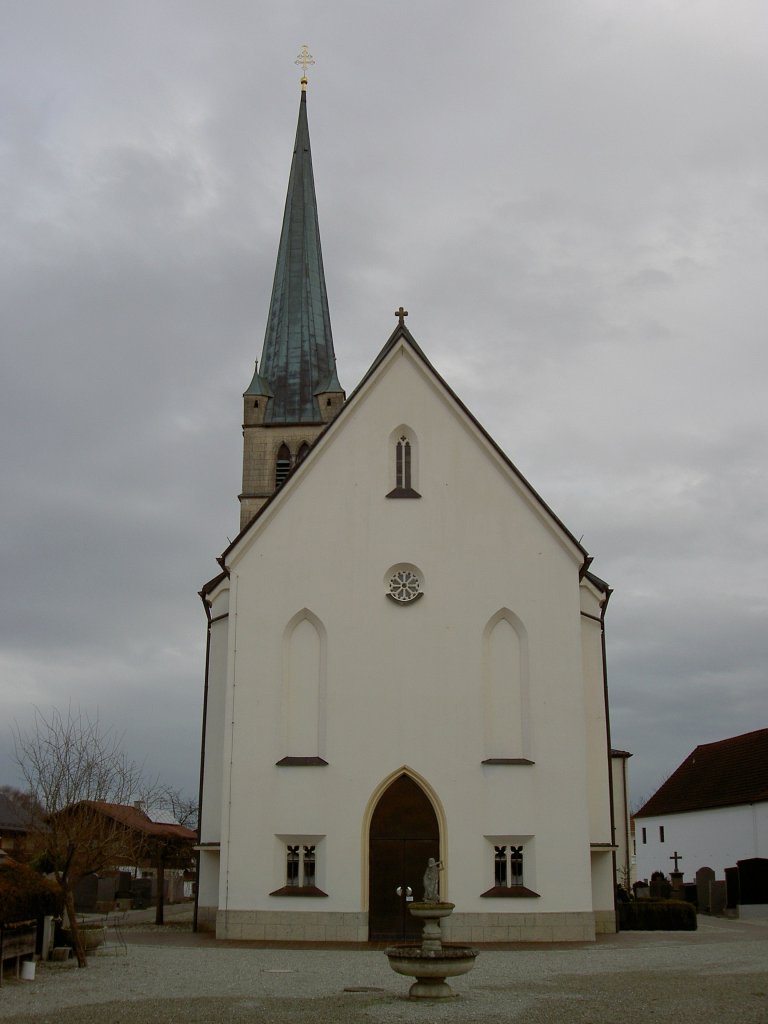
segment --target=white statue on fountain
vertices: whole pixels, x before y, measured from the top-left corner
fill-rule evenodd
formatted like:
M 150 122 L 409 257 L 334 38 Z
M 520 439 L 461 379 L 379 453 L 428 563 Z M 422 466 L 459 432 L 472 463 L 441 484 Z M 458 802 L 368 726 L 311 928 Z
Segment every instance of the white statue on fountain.
M 423 902 L 428 903 L 440 903 L 439 890 L 439 871 L 442 870 L 442 862 L 430 857 L 423 878 Z

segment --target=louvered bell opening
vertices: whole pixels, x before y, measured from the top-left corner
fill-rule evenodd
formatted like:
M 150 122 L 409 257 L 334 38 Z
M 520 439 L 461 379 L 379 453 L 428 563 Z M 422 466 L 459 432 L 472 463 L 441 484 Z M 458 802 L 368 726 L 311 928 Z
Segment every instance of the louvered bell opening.
M 275 483 L 276 489 L 282 485 L 289 474 L 291 467 L 291 460 L 290 451 L 284 443 L 279 450 L 276 462 Z

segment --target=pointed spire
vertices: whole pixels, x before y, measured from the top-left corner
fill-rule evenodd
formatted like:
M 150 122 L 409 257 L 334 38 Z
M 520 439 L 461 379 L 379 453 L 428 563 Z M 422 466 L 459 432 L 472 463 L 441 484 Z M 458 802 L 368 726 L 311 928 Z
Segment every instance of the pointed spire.
M 262 355 L 260 378 L 268 383 L 273 395 L 266 413 L 264 423 L 321 423 L 322 418 L 315 394 L 328 391 L 328 384 L 341 391 L 335 372 L 335 359 L 319 232 L 307 117 L 306 80 L 304 75 L 296 136 L 271 301 Z

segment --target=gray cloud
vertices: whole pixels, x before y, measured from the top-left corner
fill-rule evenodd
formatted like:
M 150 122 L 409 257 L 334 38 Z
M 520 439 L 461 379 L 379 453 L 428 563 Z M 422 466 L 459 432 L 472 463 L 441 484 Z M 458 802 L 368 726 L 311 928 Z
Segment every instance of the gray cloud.
M 196 593 L 236 529 L 240 466 L 240 397 L 261 347 L 298 105 L 296 52 L 305 39 L 319 61 L 310 78 L 310 120 L 323 245 L 340 375 L 350 391 L 389 335 L 399 303 L 410 309 L 409 326 L 439 370 L 596 559 L 594 569 L 616 588 L 607 617 L 614 744 L 632 750 L 633 790 L 647 795 L 694 745 L 765 725 L 766 481 L 765 355 L 767 224 L 766 72 L 762 49 L 768 15 L 759 0 L 705 0 L 696 6 L 576 4 L 394 3 L 378 8 L 336 0 L 310 13 L 297 3 L 138 1 L 130 5 L 39 2 L 10 8 L 0 43 L 1 304 L 4 381 L 0 433 L 3 467 L 3 607 L 0 619 L 0 706 L 3 718 L 27 721 L 31 703 L 96 705 L 150 771 L 194 792 L 202 690 L 204 618 Z M 6 738 L 0 737 L 0 779 L 13 774 Z

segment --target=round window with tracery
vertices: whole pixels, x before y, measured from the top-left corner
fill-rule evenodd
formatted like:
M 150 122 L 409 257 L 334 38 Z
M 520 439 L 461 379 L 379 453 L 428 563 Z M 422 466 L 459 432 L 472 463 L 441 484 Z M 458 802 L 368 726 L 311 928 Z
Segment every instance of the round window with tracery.
M 422 595 L 421 581 L 416 572 L 407 568 L 400 568 L 393 572 L 389 579 L 389 597 L 400 603 L 409 603 Z

